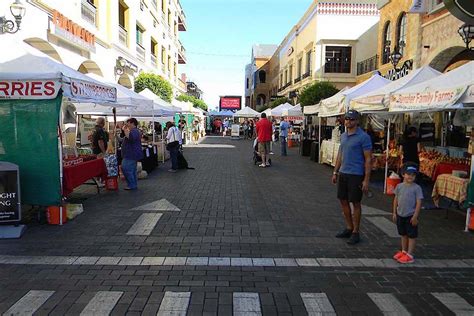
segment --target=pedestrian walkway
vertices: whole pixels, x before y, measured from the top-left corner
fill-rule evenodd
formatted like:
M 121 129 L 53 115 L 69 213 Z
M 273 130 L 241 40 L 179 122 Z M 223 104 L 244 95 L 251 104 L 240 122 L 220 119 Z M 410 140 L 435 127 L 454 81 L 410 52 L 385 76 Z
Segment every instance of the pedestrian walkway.
M 264 169 L 254 166 L 252 159 L 252 142 L 217 137 L 205 139 L 199 146 L 185 148 L 186 158 L 195 169 L 169 174 L 166 165 L 162 165 L 145 180 L 141 180 L 137 192 L 103 192 L 99 195 L 83 191 L 79 197 L 84 199 L 84 213 L 63 226 L 30 225 L 22 238 L 17 240 L 0 240 L 0 314 L 71 315 L 216 315 L 335 315 L 361 314 L 378 315 L 410 314 L 415 315 L 471 314 L 474 303 L 474 235 L 463 233 L 464 217 L 454 213 L 446 220 L 444 211 L 422 211 L 420 219 L 420 236 L 414 264 L 402 265 L 390 258 L 400 245 L 395 226 L 391 221 L 390 199 L 374 190 L 374 196 L 363 200 L 362 242 L 355 247 L 333 237 L 344 225 L 334 186 L 330 184 L 331 168 L 317 164 L 298 154 L 296 149 L 290 149 L 288 157 L 272 156 L 273 167 Z
M 270 315 L 285 311 L 291 313 L 306 314 L 310 316 L 323 315 L 336 315 L 347 311 L 372 314 L 395 315 L 405 316 L 418 314 L 420 309 L 401 295 L 382 293 L 370 293 L 356 295 L 364 303 L 354 307 L 346 303 L 353 299 L 325 293 L 300 293 L 288 296 L 281 300 L 284 296 L 277 294 L 272 296 L 266 293 L 248 292 L 241 292 L 223 293 L 207 298 L 200 293 L 167 291 L 163 293 L 153 293 L 138 300 L 134 299 L 132 304 L 143 306 L 143 313 L 161 316 L 170 315 L 184 315 L 208 313 L 217 313 L 221 315 L 247 316 L 252 315 Z M 125 292 L 119 291 L 102 291 L 86 293 L 74 300 L 70 301 L 65 309 L 56 299 L 59 293 L 52 291 L 33 290 L 27 293 L 19 299 L 3 313 L 2 308 L 10 303 L 0 303 L 0 310 L 4 316 L 14 315 L 55 314 L 61 311 L 65 314 L 78 314 L 82 316 L 118 314 L 129 299 L 125 298 Z M 410 299 L 428 302 L 432 304 L 431 309 L 435 314 L 450 312 L 456 315 L 474 315 L 474 306 L 470 305 L 461 295 L 454 293 L 430 293 L 424 297 L 416 295 Z M 11 301 L 10 297 L 2 300 Z

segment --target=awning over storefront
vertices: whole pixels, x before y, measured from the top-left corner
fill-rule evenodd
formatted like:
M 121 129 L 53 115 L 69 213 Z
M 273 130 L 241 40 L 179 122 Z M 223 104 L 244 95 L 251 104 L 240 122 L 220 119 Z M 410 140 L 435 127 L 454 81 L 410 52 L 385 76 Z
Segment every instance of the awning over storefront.
M 438 111 L 463 108 L 474 103 L 474 60 L 464 65 L 447 73 L 415 85 L 409 86 L 397 91 L 391 95 L 389 108 L 390 112 Z
M 388 110 L 390 97 L 390 94 L 396 91 L 412 85 L 415 85 L 441 75 L 441 73 L 434 69 L 428 66 L 424 66 L 411 72 L 406 76 L 399 79 L 368 93 L 354 99 L 350 103 L 350 107 L 362 113 L 370 113 L 379 111 Z
M 374 74 L 371 78 L 351 88 L 344 90 L 342 90 L 337 94 L 330 98 L 321 101 L 321 109 L 319 113 L 319 117 L 325 117 L 341 115 L 346 112 L 349 107 L 350 101 L 355 98 L 359 96 L 363 95 L 380 88 L 390 83 L 391 81 L 383 77 L 378 74 Z

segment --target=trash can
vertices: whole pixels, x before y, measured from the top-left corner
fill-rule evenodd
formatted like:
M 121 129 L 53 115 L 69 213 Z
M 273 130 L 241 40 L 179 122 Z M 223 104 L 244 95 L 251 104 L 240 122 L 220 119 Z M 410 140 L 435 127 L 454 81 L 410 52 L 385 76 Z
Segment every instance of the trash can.
M 315 141 L 311 144 L 310 155 L 310 160 L 317 162 L 318 162 L 319 148 L 319 143 Z
M 401 179 L 399 178 L 387 178 L 386 183 L 386 194 L 389 195 L 394 195 L 394 192 L 396 187 L 400 182 L 401 184 Z
M 313 140 L 305 139 L 302 143 L 302 148 L 301 152 L 302 156 L 310 156 L 312 143 L 314 142 Z

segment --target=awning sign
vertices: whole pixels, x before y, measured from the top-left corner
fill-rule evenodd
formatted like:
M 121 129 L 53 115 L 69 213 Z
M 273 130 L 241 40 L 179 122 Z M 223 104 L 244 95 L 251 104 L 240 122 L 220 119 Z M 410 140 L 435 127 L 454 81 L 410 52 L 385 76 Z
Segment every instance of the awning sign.
M 117 96 L 116 88 L 85 81 L 75 79 L 71 79 L 71 93 L 73 97 L 80 99 L 90 99 L 99 101 L 116 102 Z
M 52 99 L 56 98 L 61 87 L 61 83 L 56 80 L 0 80 L 0 99 Z
M 355 99 L 350 102 L 351 108 L 361 112 L 379 111 L 385 109 L 384 100 L 385 95 L 371 95 L 373 96 L 369 96 Z
M 342 98 L 341 102 L 330 102 L 332 103 L 325 102 L 327 103 L 323 102 L 321 104 L 321 108 L 319 113 L 318 116 L 323 117 L 337 116 L 345 113 L 344 104 L 343 100 Z
M 456 103 L 465 92 L 468 87 L 460 87 L 447 90 L 438 90 L 407 94 L 395 94 L 391 96 L 390 107 L 390 112 L 411 111 L 416 111 L 439 110 L 454 108 Z

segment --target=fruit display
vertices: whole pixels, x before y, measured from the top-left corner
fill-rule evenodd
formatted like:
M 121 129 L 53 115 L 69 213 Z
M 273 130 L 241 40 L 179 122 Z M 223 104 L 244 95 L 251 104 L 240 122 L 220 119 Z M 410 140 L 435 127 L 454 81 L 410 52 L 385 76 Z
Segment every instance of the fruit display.
M 385 152 L 383 153 L 378 155 L 374 155 L 372 159 L 372 169 L 375 170 L 379 169 L 383 169 L 385 168 L 386 158 L 386 154 Z M 388 164 L 388 168 L 391 169 L 398 169 L 398 168 L 400 164 L 400 159 L 396 150 L 391 150 L 389 151 Z
M 442 163 L 446 163 L 464 165 L 469 165 L 471 159 L 450 157 L 443 154 L 437 151 L 424 151 L 419 154 L 420 160 L 420 172 L 432 178 L 438 164 Z

